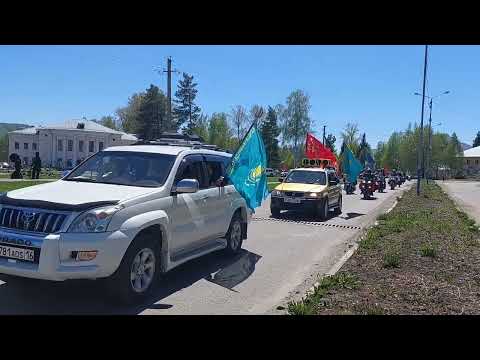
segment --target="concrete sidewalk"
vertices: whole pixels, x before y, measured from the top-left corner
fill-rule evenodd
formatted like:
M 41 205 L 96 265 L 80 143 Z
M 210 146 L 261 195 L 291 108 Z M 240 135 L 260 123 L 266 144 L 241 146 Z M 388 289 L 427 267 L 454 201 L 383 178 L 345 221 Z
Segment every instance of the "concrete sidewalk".
M 458 206 L 474 219 L 480 227 L 480 182 L 476 181 L 460 181 L 451 180 L 447 181 L 435 181 L 439 186 L 456 202 Z

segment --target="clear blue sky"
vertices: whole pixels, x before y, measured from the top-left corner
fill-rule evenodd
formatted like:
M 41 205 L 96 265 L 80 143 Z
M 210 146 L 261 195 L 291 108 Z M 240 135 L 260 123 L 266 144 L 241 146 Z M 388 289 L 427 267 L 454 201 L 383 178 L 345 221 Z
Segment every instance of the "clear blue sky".
M 340 146 L 339 134 L 347 122 L 357 122 L 374 148 L 378 140 L 386 140 L 392 131 L 404 129 L 408 123 L 420 120 L 421 97 L 414 96 L 413 92 L 421 92 L 424 50 L 422 46 L 103 46 L 92 46 L 0 46 L 0 122 L 15 122 L 33 124 L 51 124 L 74 118 L 97 118 L 114 113 L 115 109 L 126 104 L 128 98 L 132 93 L 144 90 L 152 83 L 166 91 L 166 76 L 157 74 L 154 69 L 164 69 L 167 56 L 173 56 L 174 68 L 195 75 L 199 91 L 197 101 L 205 113 L 228 111 L 237 104 L 249 107 L 253 104 L 272 105 L 285 102 L 287 96 L 293 89 L 303 89 L 311 96 L 311 113 L 318 135 L 323 124 L 337 136 L 337 147 Z M 471 143 L 476 132 L 480 130 L 480 109 L 478 105 L 480 80 L 480 46 L 431 46 L 429 60 L 428 93 L 434 95 L 448 89 L 452 93 L 440 98 L 434 105 L 434 123 L 441 122 L 440 130 L 450 133 L 455 131 L 463 142 Z M 179 77 L 174 75 L 174 91 Z

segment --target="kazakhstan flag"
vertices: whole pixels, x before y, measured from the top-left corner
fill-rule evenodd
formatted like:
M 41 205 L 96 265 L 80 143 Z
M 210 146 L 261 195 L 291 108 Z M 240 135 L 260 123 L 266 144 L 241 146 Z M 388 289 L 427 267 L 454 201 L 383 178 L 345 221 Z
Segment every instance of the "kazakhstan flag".
M 351 151 L 348 147 L 345 147 L 344 154 L 344 162 L 343 166 L 344 168 L 344 172 L 347 176 L 347 180 L 351 183 L 355 182 L 363 167 L 362 166 L 360 162 L 356 159 Z
M 255 125 L 250 129 L 240 147 L 232 158 L 231 163 L 227 171 L 228 177 L 237 190 L 246 201 L 248 207 L 252 210 L 260 206 L 262 202 L 268 195 L 267 180 L 265 171 L 266 167 L 266 154 L 263 142 L 260 133 Z

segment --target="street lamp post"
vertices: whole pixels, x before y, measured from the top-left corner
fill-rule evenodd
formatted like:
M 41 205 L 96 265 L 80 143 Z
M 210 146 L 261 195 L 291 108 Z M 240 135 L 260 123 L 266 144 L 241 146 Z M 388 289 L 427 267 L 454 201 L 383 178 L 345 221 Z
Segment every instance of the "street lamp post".
M 430 99 L 429 104 L 429 125 L 428 129 L 429 133 L 428 143 L 427 160 L 427 174 L 426 178 L 428 184 L 429 177 L 431 177 L 431 172 L 432 144 L 432 119 L 433 99 L 434 99 L 440 96 L 445 95 L 450 93 L 450 91 L 444 91 L 442 93 L 432 97 L 425 95 L 426 98 Z M 422 94 L 416 93 L 413 94 L 416 95 L 422 96 Z

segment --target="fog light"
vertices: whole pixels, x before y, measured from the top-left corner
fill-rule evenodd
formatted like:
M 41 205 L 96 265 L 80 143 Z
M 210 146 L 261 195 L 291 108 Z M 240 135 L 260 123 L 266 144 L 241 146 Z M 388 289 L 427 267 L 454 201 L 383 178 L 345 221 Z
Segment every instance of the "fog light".
M 78 251 L 77 253 L 76 260 L 79 261 L 88 261 L 93 260 L 96 256 L 98 252 L 99 251 Z
M 313 193 L 309 193 L 308 196 L 311 197 L 318 197 L 318 193 L 311 192 Z

